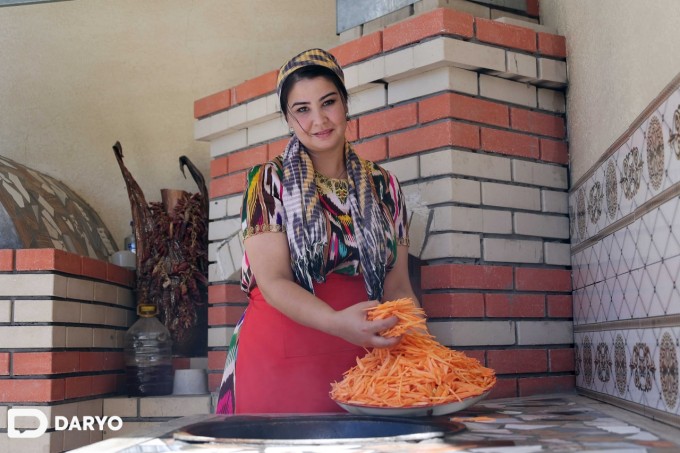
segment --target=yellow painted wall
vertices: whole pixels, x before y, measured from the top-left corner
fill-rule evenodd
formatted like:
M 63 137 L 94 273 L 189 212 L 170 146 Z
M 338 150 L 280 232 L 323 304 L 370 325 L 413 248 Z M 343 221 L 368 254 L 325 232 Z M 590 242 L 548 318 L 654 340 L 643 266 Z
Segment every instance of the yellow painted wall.
M 643 110 L 680 71 L 680 0 L 540 0 L 542 23 L 556 28 L 567 40 L 569 85 L 567 100 L 567 116 L 571 164 L 571 181 L 576 182 L 625 131 Z
M 121 247 L 124 236 L 129 234 L 130 207 L 124 183 L 111 148 L 117 139 L 123 144 L 126 165 L 140 184 L 149 201 L 160 201 L 160 189 L 167 187 L 196 191 L 193 180 L 184 180 L 178 166 L 179 155 L 187 154 L 209 180 L 209 145 L 193 140 L 193 104 L 195 100 L 225 89 L 274 69 L 295 53 L 313 46 L 329 48 L 340 44 L 335 32 L 335 0 L 71 0 L 59 2 L 0 8 L 0 154 L 65 182 L 97 210 Z

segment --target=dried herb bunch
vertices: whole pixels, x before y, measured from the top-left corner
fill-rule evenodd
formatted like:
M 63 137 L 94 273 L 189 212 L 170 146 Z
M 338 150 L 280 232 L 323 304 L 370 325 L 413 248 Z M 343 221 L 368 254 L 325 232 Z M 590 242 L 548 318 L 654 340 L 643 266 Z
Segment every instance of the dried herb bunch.
M 149 280 L 143 283 L 149 287 L 147 295 L 151 300 L 159 301 L 159 318 L 169 330 L 174 340 L 182 340 L 186 332 L 197 323 L 197 306 L 205 304 L 208 286 L 207 273 L 208 260 L 207 255 L 207 224 L 203 206 L 203 197 L 200 193 L 190 194 L 183 192 L 174 208 L 169 213 L 163 203 L 153 202 L 149 204 L 153 227 L 150 240 L 151 254 L 142 265 L 144 278 Z
M 192 194 L 182 191 L 170 191 L 180 195 L 170 201 L 147 203 L 142 190 L 123 163 L 122 146 L 117 141 L 113 149 L 125 181 L 131 206 L 137 252 L 136 261 L 136 286 L 137 304 L 154 304 L 158 306 L 160 320 L 170 331 L 175 347 L 188 335 L 196 335 L 189 332 L 199 321 L 198 316 L 206 316 L 208 281 L 207 277 L 208 261 L 208 193 L 203 176 L 186 156 L 179 157 L 180 169 L 185 177 L 184 168 L 188 168 L 199 189 L 198 193 Z

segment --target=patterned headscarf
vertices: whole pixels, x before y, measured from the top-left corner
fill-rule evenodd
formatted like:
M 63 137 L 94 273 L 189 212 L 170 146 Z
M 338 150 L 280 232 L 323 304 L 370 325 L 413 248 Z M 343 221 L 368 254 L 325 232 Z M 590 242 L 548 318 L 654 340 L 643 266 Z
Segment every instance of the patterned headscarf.
M 277 80 L 277 93 L 280 98 L 282 87 L 287 77 L 297 70 L 307 66 L 321 66 L 329 69 L 335 73 L 344 85 L 344 73 L 334 56 L 325 50 L 319 49 L 311 49 L 303 52 L 292 58 L 280 68 Z
M 286 230 L 291 256 L 291 266 L 297 281 L 312 294 L 314 282 L 325 282 L 325 261 L 329 242 L 329 220 L 320 202 L 315 181 L 313 164 L 307 151 L 297 137 L 293 136 L 287 146 L 283 156 L 283 199 Z M 383 285 L 386 272 L 387 231 L 389 231 L 389 221 L 377 198 L 369 169 L 364 165 L 349 143 L 345 142 L 345 163 L 349 180 L 349 191 L 348 196 L 356 241 L 359 250 L 361 269 L 369 299 L 381 300 L 383 296 Z M 285 79 L 296 70 L 305 66 L 318 65 L 329 68 L 343 81 L 342 70 L 331 54 L 319 49 L 313 49 L 302 53 L 292 59 L 281 68 L 277 90 L 280 94 Z

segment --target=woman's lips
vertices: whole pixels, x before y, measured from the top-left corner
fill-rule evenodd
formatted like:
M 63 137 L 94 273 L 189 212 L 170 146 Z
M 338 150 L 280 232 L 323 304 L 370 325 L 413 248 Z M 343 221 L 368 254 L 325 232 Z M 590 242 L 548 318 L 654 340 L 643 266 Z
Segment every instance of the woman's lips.
M 332 129 L 329 129 L 322 131 L 312 134 L 317 137 L 324 138 L 329 137 L 333 130 Z

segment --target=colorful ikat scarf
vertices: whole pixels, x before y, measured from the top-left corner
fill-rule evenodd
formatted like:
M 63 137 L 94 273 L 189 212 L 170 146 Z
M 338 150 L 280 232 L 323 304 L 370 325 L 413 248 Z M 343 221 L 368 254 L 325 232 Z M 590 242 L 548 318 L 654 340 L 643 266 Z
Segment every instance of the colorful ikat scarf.
M 313 164 L 307 152 L 297 137 L 293 136 L 289 142 L 283 156 L 283 183 L 286 233 L 291 254 L 291 264 L 296 279 L 304 288 L 313 293 L 313 282 L 325 282 L 325 261 L 329 240 L 329 228 L 327 216 L 320 202 L 315 181 Z M 345 158 L 349 184 L 350 211 L 354 226 L 354 234 L 359 249 L 361 269 L 369 299 L 374 300 L 381 300 L 383 296 L 383 284 L 386 273 L 386 231 L 390 231 L 387 219 L 376 196 L 369 170 L 363 165 L 350 144 L 345 141 Z

